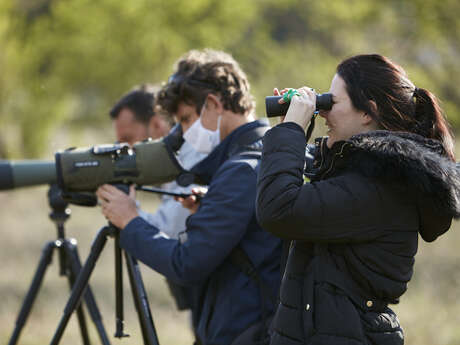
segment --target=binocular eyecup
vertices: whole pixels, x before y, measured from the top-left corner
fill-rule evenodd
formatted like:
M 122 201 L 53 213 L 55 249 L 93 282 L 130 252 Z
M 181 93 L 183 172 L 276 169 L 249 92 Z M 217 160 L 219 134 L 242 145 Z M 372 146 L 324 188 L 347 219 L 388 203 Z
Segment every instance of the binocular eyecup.
M 283 104 L 278 103 L 279 99 L 283 98 L 283 96 L 268 96 L 265 98 L 266 112 L 267 117 L 285 116 L 289 107 L 290 103 L 281 103 Z M 322 94 L 316 94 L 316 111 L 323 110 L 330 110 L 333 104 L 332 99 L 332 93 L 326 93 Z

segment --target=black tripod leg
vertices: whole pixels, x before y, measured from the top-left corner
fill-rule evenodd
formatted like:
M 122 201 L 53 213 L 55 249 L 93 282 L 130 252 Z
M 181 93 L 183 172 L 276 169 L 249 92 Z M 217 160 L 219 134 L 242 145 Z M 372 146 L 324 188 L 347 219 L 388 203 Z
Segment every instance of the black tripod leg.
M 102 344 L 106 345 L 110 344 L 103 324 L 102 317 L 97 306 L 95 299 L 90 287 L 88 286 L 85 293 L 83 297 L 87 307 L 89 314 L 95 325 L 99 335 Z M 70 270 L 70 281 L 72 288 L 75 283 L 76 278 L 81 270 L 82 269 L 81 262 L 78 252 L 77 246 L 75 240 L 69 240 L 65 242 L 65 251 L 69 266 Z M 81 306 L 77 309 L 80 326 L 82 328 L 82 322 L 80 319 L 80 311 L 82 304 L 79 305 Z M 83 319 L 83 325 L 86 326 L 86 324 Z
M 16 321 L 15 328 L 11 337 L 8 344 L 12 345 L 16 344 L 19 338 L 21 331 L 25 324 L 31 310 L 36 297 L 38 293 L 45 274 L 46 270 L 49 265 L 51 261 L 54 248 L 56 248 L 56 244 L 53 240 L 53 242 L 49 242 L 44 246 L 40 260 L 36 271 L 30 287 L 24 301 Z
M 64 310 L 64 313 L 60 321 L 57 329 L 50 344 L 54 345 L 58 344 L 61 338 L 72 313 L 76 308 L 87 286 L 91 274 L 95 266 L 97 260 L 105 245 L 107 240 L 107 236 L 112 235 L 115 230 L 111 227 L 103 227 L 98 233 L 91 247 L 90 253 L 84 265 L 77 278 L 68 301 Z
M 76 311 L 81 335 L 82 339 L 84 345 L 90 345 L 90 340 L 89 338 L 87 324 L 82 304 L 80 303 L 79 303 Z M 69 285 L 71 289 L 74 284 L 75 280 L 75 276 L 71 273 L 66 277 L 68 277 Z
M 152 317 L 147 296 L 137 261 L 129 254 L 125 251 L 125 256 L 127 264 L 129 277 L 135 305 L 138 315 L 144 340 L 144 344 L 153 345 L 159 345 L 159 344 Z

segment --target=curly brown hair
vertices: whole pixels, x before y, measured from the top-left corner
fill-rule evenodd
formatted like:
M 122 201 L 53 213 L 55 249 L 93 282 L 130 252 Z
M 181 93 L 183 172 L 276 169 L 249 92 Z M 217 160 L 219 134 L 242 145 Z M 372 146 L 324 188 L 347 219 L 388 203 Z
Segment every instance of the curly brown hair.
M 224 52 L 210 49 L 205 49 L 201 51 L 195 50 L 190 51 L 179 59 L 176 65 L 175 73 L 169 78 L 168 83 L 164 85 L 158 94 L 157 99 L 157 104 L 160 108 L 172 114 L 176 112 L 179 103 L 183 102 L 189 105 L 195 106 L 197 113 L 200 113 L 202 107 L 208 94 L 211 93 L 219 95 L 224 108 L 238 114 L 246 114 L 252 112 L 255 107 L 255 103 L 250 91 L 250 85 L 246 75 L 231 55 Z

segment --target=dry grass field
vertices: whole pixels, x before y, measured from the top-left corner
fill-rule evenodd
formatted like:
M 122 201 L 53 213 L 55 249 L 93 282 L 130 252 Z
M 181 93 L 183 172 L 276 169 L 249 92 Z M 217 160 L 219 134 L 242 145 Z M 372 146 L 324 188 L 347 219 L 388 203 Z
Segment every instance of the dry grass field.
M 460 223 L 454 223 L 451 230 L 432 245 L 420 242 L 414 277 L 400 303 L 395 307 L 406 333 L 406 345 L 460 345 Z M 16 317 L 37 265 L 43 246 L 49 241 L 56 240 L 56 227 L 48 218 L 50 210 L 46 197 L 47 187 L 41 186 L 0 193 L 0 260 L 1 264 L 0 285 L 0 344 L 6 344 L 14 327 Z M 55 253 L 30 316 L 22 333 L 19 343 L 25 345 L 47 344 L 51 340 L 69 295 L 67 280 L 59 275 L 58 257 Z M 192 334 L 189 327 L 189 316 L 187 312 L 177 312 L 163 278 L 143 265 L 143 275 L 157 332 L 161 344 L 192 344 Z M 97 264 L 90 283 L 103 317 L 106 330 L 112 343 L 121 343 L 112 336 L 115 330 L 114 275 L 113 241 L 109 240 Z M 67 237 L 77 239 L 81 260 L 86 260 L 92 240 L 105 222 L 98 208 L 86 208 L 70 205 L 72 213 L 65 226 Z M 125 344 L 141 344 L 142 340 L 131 296 L 125 268 L 125 329 L 131 336 L 120 341 Z M 73 314 L 60 343 L 68 345 L 81 344 L 77 321 Z M 145 209 L 153 211 L 157 202 L 153 195 L 139 195 Z M 99 344 L 99 340 L 90 321 L 91 338 L 94 344 Z
M 7 344 L 13 330 L 17 315 L 29 286 L 45 244 L 58 238 L 56 228 L 49 218 L 50 209 L 46 195 L 48 188 L 44 186 L 17 190 L 10 192 L 0 192 L 0 260 L 1 264 L 0 285 L 0 344 Z M 111 343 L 141 344 L 142 340 L 137 315 L 135 311 L 125 265 L 124 268 L 124 298 L 125 332 L 131 336 L 120 340 L 113 337 L 115 329 L 114 241 L 109 239 L 98 261 L 91 277 L 90 284 L 103 318 L 105 328 Z M 55 251 L 34 306 L 20 338 L 19 344 L 28 345 L 48 344 L 55 331 L 70 293 L 66 277 L 59 276 L 59 262 L 57 250 Z M 158 337 L 161 344 L 192 344 L 192 335 L 189 325 L 189 312 L 177 312 L 163 277 L 141 264 L 141 268 Z M 91 243 L 99 229 L 107 223 L 98 208 L 89 208 L 70 205 L 71 215 L 65 226 L 67 238 L 76 238 L 82 262 L 87 259 Z M 76 315 L 72 315 L 61 342 L 67 345 L 82 344 Z M 156 197 L 139 195 L 144 208 L 153 211 L 157 202 Z M 94 326 L 87 317 L 92 343 L 99 344 L 99 339 Z

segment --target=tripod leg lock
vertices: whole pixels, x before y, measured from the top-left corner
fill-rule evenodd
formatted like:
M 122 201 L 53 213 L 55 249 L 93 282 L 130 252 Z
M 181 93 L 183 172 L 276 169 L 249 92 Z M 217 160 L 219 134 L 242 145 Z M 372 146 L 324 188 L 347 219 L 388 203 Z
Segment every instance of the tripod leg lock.
M 124 333 L 124 321 L 118 318 L 117 317 L 116 324 L 116 331 L 114 335 L 114 337 L 119 338 L 129 337 L 131 335 Z

